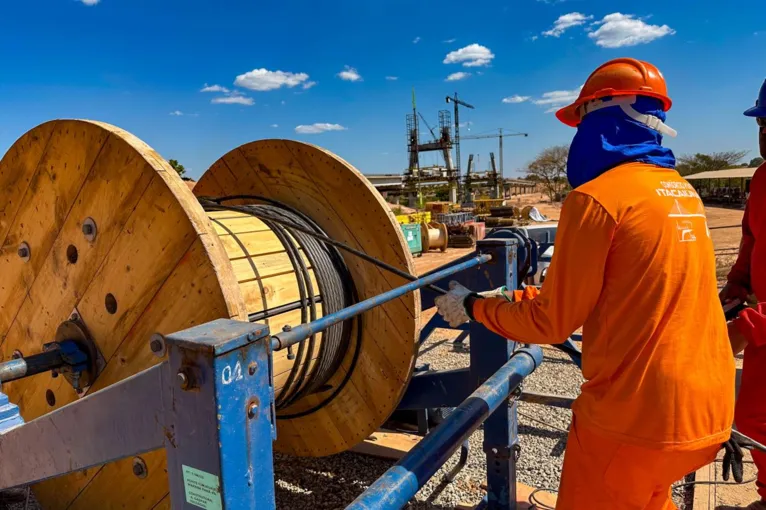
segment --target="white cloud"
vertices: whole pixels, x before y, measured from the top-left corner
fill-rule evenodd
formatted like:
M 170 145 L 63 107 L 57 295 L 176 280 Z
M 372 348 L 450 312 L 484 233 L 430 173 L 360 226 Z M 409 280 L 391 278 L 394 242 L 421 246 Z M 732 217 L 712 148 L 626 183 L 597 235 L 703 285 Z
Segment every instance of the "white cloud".
M 315 123 L 310 125 L 299 125 L 295 127 L 295 132 L 301 134 L 318 134 L 323 132 L 332 131 L 342 131 L 348 129 L 343 126 L 338 124 L 322 123 Z
M 346 65 L 342 71 L 337 74 L 338 77 L 345 81 L 352 81 L 350 82 L 362 81 L 362 77 L 357 71 L 356 69 Z
M 445 80 L 446 81 L 457 81 L 465 79 L 471 76 L 471 73 L 461 72 L 457 72 L 449 75 Z
M 269 127 L 276 128 L 280 127 L 277 125 L 279 124 L 273 124 Z
M 467 121 L 459 124 L 459 127 L 464 128 L 468 128 L 473 125 L 473 122 L 471 121 Z
M 411 42 L 414 44 L 418 44 L 416 43 L 420 42 L 421 38 L 422 37 L 418 36 Z
M 487 66 L 495 56 L 487 47 L 474 43 L 460 49 L 448 53 L 443 61 L 444 64 L 461 63 L 466 67 L 472 67 Z
M 539 37 L 538 35 L 535 35 L 531 37 L 532 42 L 533 41 L 536 41 Z
M 183 112 L 179 111 L 180 110 L 176 110 L 171 112 L 170 111 L 169 115 L 174 116 L 182 116 L 184 115 Z
M 220 85 L 215 84 L 213 85 L 208 85 L 206 82 L 204 86 L 200 91 L 201 92 L 215 92 L 230 93 L 229 89 L 226 88 Z
M 398 80 L 398 77 L 396 76 L 386 76 L 385 79 L 389 81 L 394 81 Z
M 303 84 L 302 87 L 305 90 L 309 89 L 315 86 L 318 83 L 315 81 L 308 81 Z
M 238 86 L 256 91 L 268 91 L 278 89 L 283 87 L 292 88 L 307 81 L 310 75 L 304 73 L 300 73 L 284 72 L 280 70 L 272 71 L 262 68 L 253 70 L 237 76 L 234 83 Z
M 598 46 L 606 48 L 618 48 L 645 44 L 668 35 L 672 35 L 677 32 L 667 25 L 650 25 L 632 15 L 627 15 L 620 13 L 607 14 L 599 23 L 600 28 L 588 34 Z
M 93 6 L 99 3 L 101 1 L 99 0 L 81 0 L 82 3 L 87 6 Z
M 527 96 L 514 95 L 512 96 L 506 97 L 502 99 L 502 103 L 511 104 L 516 104 L 528 101 L 531 97 Z
M 445 43 L 449 43 L 447 44 L 455 42 L 456 40 L 455 38 L 451 38 L 451 39 L 444 40 L 441 42 Z
M 540 98 L 532 100 L 532 103 L 541 106 L 548 106 L 544 113 L 549 113 L 554 112 L 560 108 L 575 101 L 578 97 L 582 86 L 581 86 L 573 90 L 560 90 L 547 92 L 543 93 Z
M 237 94 L 230 94 L 232 95 L 217 97 L 212 99 L 211 102 L 213 104 L 238 104 L 242 105 L 251 106 L 254 104 L 254 100 L 249 97 Z
M 547 37 L 554 37 L 558 38 L 562 34 L 569 28 L 582 25 L 587 21 L 593 19 L 593 16 L 586 16 L 578 12 L 573 12 L 560 16 L 554 23 L 553 28 L 541 34 Z

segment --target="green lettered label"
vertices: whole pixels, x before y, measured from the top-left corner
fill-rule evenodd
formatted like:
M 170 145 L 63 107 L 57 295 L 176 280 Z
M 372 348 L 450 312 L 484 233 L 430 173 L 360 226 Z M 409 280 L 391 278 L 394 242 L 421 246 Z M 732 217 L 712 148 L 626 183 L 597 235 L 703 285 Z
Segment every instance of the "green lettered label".
M 182 465 L 186 499 L 187 503 L 194 505 L 205 510 L 222 510 L 222 505 L 219 478 L 212 474 L 184 465 Z

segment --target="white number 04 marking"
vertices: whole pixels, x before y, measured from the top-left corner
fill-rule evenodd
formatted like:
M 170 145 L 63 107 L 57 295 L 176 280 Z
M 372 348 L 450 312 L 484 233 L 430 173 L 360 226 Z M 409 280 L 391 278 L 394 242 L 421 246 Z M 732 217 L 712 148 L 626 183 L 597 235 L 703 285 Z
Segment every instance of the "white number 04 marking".
M 241 380 L 243 379 L 242 368 L 241 364 L 238 360 L 233 369 L 230 365 L 225 366 L 222 372 L 222 383 L 225 385 L 231 384 L 232 382 Z

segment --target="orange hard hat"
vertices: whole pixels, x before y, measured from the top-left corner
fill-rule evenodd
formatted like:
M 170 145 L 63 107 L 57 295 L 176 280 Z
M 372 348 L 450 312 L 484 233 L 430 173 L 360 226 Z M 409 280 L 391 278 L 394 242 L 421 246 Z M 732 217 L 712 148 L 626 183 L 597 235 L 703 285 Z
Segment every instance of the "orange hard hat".
M 578 126 L 581 120 L 579 109 L 585 103 L 606 97 L 627 96 L 646 96 L 658 99 L 663 102 L 663 110 L 668 111 L 673 103 L 667 94 L 667 88 L 665 80 L 659 69 L 650 63 L 630 58 L 619 58 L 607 62 L 598 67 L 587 79 L 580 92 L 578 99 L 573 103 L 557 111 L 556 116 L 563 123 L 573 127 Z

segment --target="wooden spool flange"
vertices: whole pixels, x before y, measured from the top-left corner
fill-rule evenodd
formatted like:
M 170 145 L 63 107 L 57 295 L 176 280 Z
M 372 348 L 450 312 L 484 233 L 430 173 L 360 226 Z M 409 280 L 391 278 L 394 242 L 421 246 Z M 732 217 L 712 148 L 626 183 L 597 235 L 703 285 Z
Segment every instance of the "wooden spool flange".
M 48 121 L 28 132 L 14 144 L 0 162 L 0 352 L 5 361 L 18 349 L 24 354 L 40 353 L 43 344 L 52 340 L 60 323 L 78 313 L 107 364 L 88 392 L 104 388 L 159 362 L 148 347 L 152 333 L 168 334 L 224 316 L 247 321 L 249 299 L 236 269 L 237 258 L 187 186 L 163 158 L 133 135 L 104 123 L 75 120 Z M 195 195 L 256 194 L 278 199 L 312 217 L 329 235 L 411 273 L 411 259 L 399 227 L 381 198 L 356 169 L 324 150 L 298 142 L 265 141 L 242 145 L 214 164 L 194 190 Z M 359 356 L 348 383 L 333 401 L 318 411 L 299 418 L 279 421 L 277 450 L 302 455 L 326 455 L 349 449 L 381 425 L 398 403 L 409 380 L 414 362 L 420 298 L 414 293 L 364 314 Z M 163 449 L 45 482 L 33 488 L 44 509 L 81 510 L 97 508 L 170 509 Z M 64 379 L 39 375 L 2 386 L 28 421 L 76 400 L 79 396 Z M 344 255 L 361 300 L 405 282 L 350 256 Z M 315 395 L 294 403 L 290 411 L 311 407 Z M 351 363 L 347 358 L 334 378 L 341 378 Z M 140 477 L 133 472 L 135 463 L 145 466 Z M 86 226 L 95 223 L 95 236 Z

